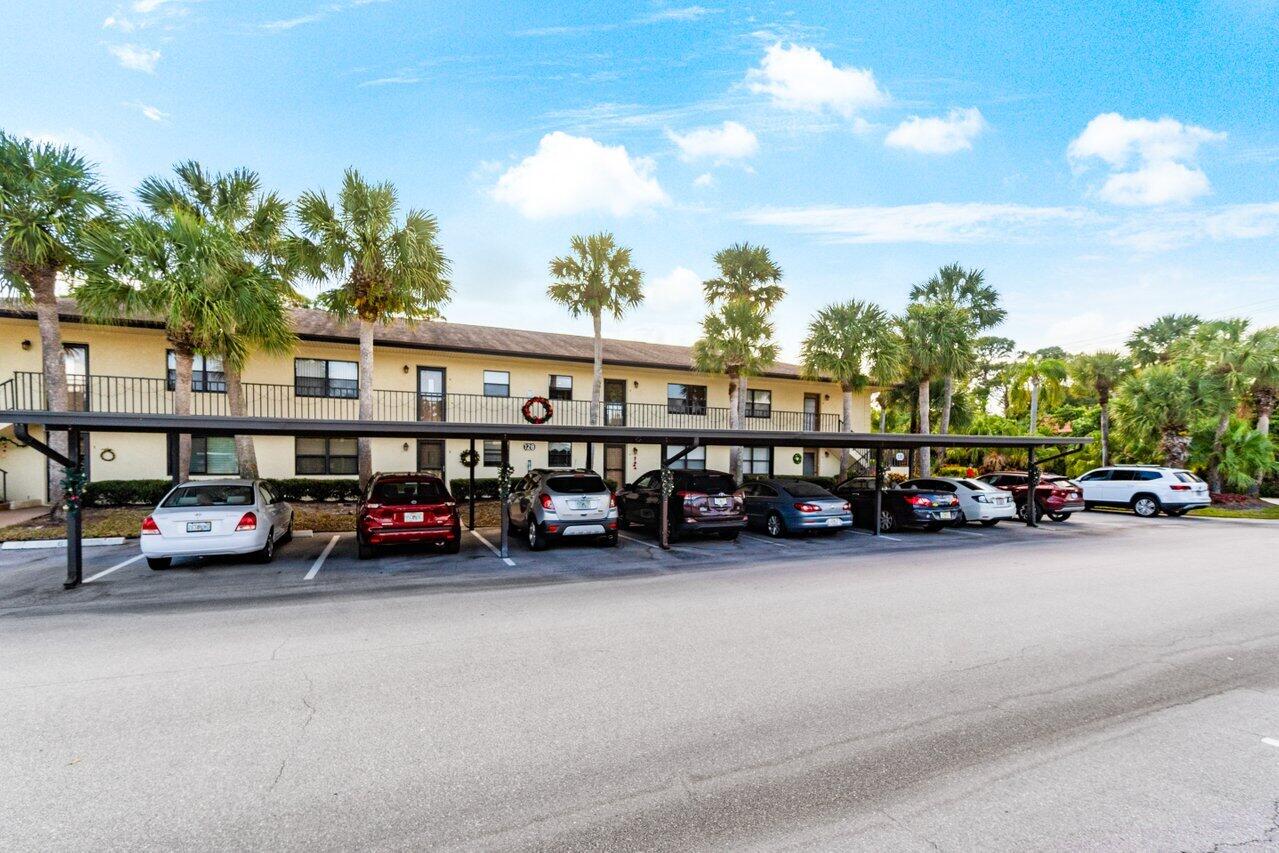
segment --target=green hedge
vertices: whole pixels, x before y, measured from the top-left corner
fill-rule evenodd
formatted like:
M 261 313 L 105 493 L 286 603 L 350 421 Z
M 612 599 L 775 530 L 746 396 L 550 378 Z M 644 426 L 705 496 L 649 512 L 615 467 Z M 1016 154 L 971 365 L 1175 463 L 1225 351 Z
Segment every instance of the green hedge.
M 477 500 L 496 500 L 498 496 L 498 478 L 477 478 L 475 480 Z M 449 490 L 455 500 L 460 501 L 469 500 L 469 478 L 458 478 L 449 480 Z M 608 486 L 612 491 L 617 491 L 619 484 L 610 478 L 603 478 Z M 522 478 L 512 477 L 512 486 Z
M 84 496 L 85 505 L 99 507 L 146 506 L 154 507 L 171 488 L 171 481 L 167 479 L 149 479 L 145 480 L 106 480 L 89 482 L 86 486 Z
M 287 478 L 285 479 L 268 479 L 267 482 L 287 501 L 341 502 L 346 501 L 357 501 L 361 495 L 358 478 L 329 478 L 321 479 L 299 478 Z

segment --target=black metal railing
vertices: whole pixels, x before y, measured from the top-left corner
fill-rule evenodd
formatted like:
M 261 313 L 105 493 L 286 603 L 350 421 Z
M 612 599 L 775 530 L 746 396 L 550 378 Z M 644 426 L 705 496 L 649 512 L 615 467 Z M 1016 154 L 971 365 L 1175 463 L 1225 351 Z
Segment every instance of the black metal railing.
M 524 398 L 467 394 L 374 390 L 371 420 L 506 424 L 524 424 Z M 134 414 L 174 414 L 175 394 L 164 378 L 93 375 L 72 375 L 68 381 L 68 408 L 72 410 Z M 312 386 L 254 383 L 242 383 L 245 416 L 259 418 L 360 420 L 358 396 L 316 396 Z M 604 403 L 602 425 L 660 429 L 731 429 L 729 408 L 708 406 L 690 407 L 668 403 Z M 841 417 L 755 406 L 740 423 L 744 430 L 837 432 L 842 429 Z M 46 408 L 42 373 L 20 372 L 0 383 L 0 410 L 40 410 Z M 589 426 L 592 420 L 590 400 L 553 400 L 550 424 L 561 426 Z M 230 416 L 228 396 L 220 391 L 191 391 L 190 410 L 191 414 Z

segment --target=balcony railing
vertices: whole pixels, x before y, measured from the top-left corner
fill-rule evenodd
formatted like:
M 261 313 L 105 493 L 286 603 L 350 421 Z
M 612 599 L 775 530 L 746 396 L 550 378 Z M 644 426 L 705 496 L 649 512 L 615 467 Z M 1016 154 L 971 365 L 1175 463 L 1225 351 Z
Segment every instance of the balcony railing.
M 525 398 L 446 393 L 436 394 L 402 391 L 374 390 L 372 421 L 427 421 L 496 424 L 525 424 L 522 412 Z M 128 414 L 173 414 L 175 396 L 164 378 L 92 375 L 68 377 L 68 408 L 79 410 Z M 295 385 L 242 383 L 246 417 L 261 418 L 359 420 L 359 398 L 311 396 L 307 388 L 300 395 Z M 698 407 L 681 410 L 667 403 L 604 403 L 602 425 L 662 429 L 729 429 L 728 407 Z M 839 432 L 843 426 L 839 415 L 755 408 L 741 423 L 746 430 Z M 40 410 L 46 408 L 42 373 L 20 372 L 0 384 L 0 410 Z M 562 426 L 590 426 L 590 400 L 554 400 L 550 424 Z M 192 391 L 190 412 L 197 415 L 230 415 L 227 394 L 213 391 Z

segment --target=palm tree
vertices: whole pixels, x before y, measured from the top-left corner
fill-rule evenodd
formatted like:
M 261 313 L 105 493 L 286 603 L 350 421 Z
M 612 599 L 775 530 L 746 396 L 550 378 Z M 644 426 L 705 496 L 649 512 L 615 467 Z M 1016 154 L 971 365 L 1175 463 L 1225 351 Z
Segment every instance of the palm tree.
M 949 301 L 967 310 L 971 325 L 970 334 L 975 336 L 1002 323 L 1008 313 L 1001 307 L 998 291 L 984 283 L 984 272 L 980 270 L 965 270 L 957 262 L 943 267 L 925 283 L 913 286 L 910 295 L 912 301 L 934 302 Z M 972 368 L 972 364 L 958 366 L 944 374 L 943 400 L 940 415 L 939 433 L 949 433 L 956 373 Z
M 1238 423 L 1225 436 L 1220 466 L 1223 485 L 1252 493 L 1256 491 L 1261 479 L 1279 470 L 1276 460 L 1274 445 L 1268 434 L 1252 428 L 1247 423 Z
M 801 364 L 805 376 L 839 382 L 842 392 L 844 432 L 853 432 L 852 417 L 853 394 L 864 390 L 872 384 L 888 384 L 898 369 L 901 356 L 901 346 L 891 316 L 875 303 L 852 300 L 821 308 L 809 325 L 809 331 L 801 346 Z M 850 451 L 847 447 L 841 454 L 841 470 L 848 470 Z
M 353 168 L 346 170 L 335 208 L 323 192 L 304 192 L 295 206 L 300 233 L 286 242 L 291 263 L 305 275 L 317 281 L 333 281 L 337 286 L 320 294 L 315 301 L 344 321 L 356 318 L 359 331 L 359 418 L 366 421 L 373 417 L 373 368 L 374 324 L 398 317 L 413 319 L 438 316 L 438 307 L 448 300 L 453 290 L 448 279 L 449 263 L 438 242 L 438 223 L 433 215 L 414 209 L 408 210 L 400 226 L 395 221 L 399 206 L 396 190 L 389 182 L 370 184 Z M 373 474 L 369 439 L 359 439 L 359 474 L 362 488 Z
M 45 404 L 52 411 L 66 411 L 68 406 L 66 367 L 59 321 L 56 290 L 58 277 L 82 274 L 93 264 L 87 235 L 95 231 L 108 231 L 115 225 L 115 199 L 99 181 L 91 165 L 70 148 L 37 143 L 0 132 L 0 289 L 13 291 L 20 299 L 34 303 L 40 336 Z M 55 514 L 59 513 L 63 495 L 61 481 L 50 462 L 48 475 L 49 495 Z M 68 448 L 66 432 L 52 432 L 45 438 L 54 449 L 65 454 Z
M 703 286 L 706 299 L 712 305 L 739 299 L 754 303 L 766 312 L 771 310 L 785 297 L 785 289 L 781 286 L 782 270 L 772 259 L 769 250 L 765 247 L 744 243 L 733 245 L 716 253 L 713 260 L 721 272 L 718 277 L 704 281 Z
M 1065 363 L 1058 358 L 1046 357 L 1038 353 L 1026 353 L 1014 366 L 1010 380 L 1012 384 L 1011 393 L 1014 402 L 1029 402 L 1029 435 L 1036 434 L 1038 427 L 1038 409 L 1041 398 L 1050 403 L 1059 402 L 1068 373 Z
M 1156 444 L 1165 465 L 1178 468 L 1186 467 L 1190 450 L 1189 424 L 1194 413 L 1195 398 L 1190 378 L 1174 365 L 1157 363 L 1129 377 L 1120 384 L 1115 401 L 1117 420 L 1121 430 L 1136 444 Z
M 973 382 L 972 387 L 979 412 L 985 413 L 989 404 L 991 392 L 1001 383 L 1001 373 L 1007 365 L 1006 359 L 1014 351 L 1015 343 L 1012 339 L 996 336 L 981 336 L 974 343 L 974 363 L 972 373 Z
M 1164 315 L 1134 331 L 1127 341 L 1127 345 L 1135 364 L 1141 367 L 1167 362 L 1172 356 L 1172 351 L 1187 340 L 1203 322 L 1196 314 L 1169 314 Z
M 972 321 L 967 310 L 948 299 L 930 302 L 915 302 L 908 305 L 905 315 L 898 322 L 905 349 L 904 372 L 917 387 L 918 433 L 930 433 L 931 383 L 936 379 L 955 374 L 971 361 L 973 344 Z M 931 476 L 931 448 L 920 448 L 920 476 Z
M 228 410 L 234 417 L 248 414 L 242 386 L 242 368 L 254 349 L 277 355 L 291 352 L 297 342 L 288 317 L 288 307 L 303 301 L 290 286 L 282 258 L 283 239 L 289 206 L 275 193 L 259 194 L 260 181 L 255 172 L 243 169 L 224 174 L 208 174 L 197 162 L 189 161 L 175 167 L 177 182 L 149 177 L 139 189 L 139 198 L 155 215 L 164 216 L 178 209 L 203 221 L 208 228 L 222 228 L 239 241 L 239 250 L 231 260 L 219 298 L 226 300 L 229 322 L 205 333 L 211 352 L 221 358 L 225 376 Z M 242 477 L 257 478 L 258 469 L 252 436 L 235 436 L 238 469 Z
M 1220 468 L 1224 452 L 1224 438 L 1233 415 L 1252 384 L 1257 365 L 1256 341 L 1247 334 L 1250 321 L 1240 318 L 1204 322 L 1196 330 L 1189 344 L 1179 352 L 1179 365 L 1198 378 L 1197 389 L 1200 400 L 1217 415 L 1206 476 L 1211 490 L 1219 492 L 1223 489 Z
M 707 314 L 702 323 L 702 337 L 693 345 L 693 361 L 697 369 L 706 372 L 727 374 L 729 381 L 729 429 L 741 428 L 742 409 L 740 403 L 740 391 L 743 377 L 757 375 L 775 362 L 780 349 L 773 340 L 774 329 L 765 312 L 745 300 L 734 299 Z M 741 456 L 739 446 L 730 450 L 730 470 L 735 480 L 741 477 Z
M 591 395 L 590 424 L 594 427 L 602 422 L 600 410 L 603 393 L 602 365 L 603 361 L 602 316 L 606 311 L 619 321 L 627 310 L 642 303 L 643 272 L 631 265 L 631 249 L 617 246 L 611 233 L 604 232 L 584 237 L 575 235 L 571 241 L 571 255 L 550 261 L 550 272 L 555 280 L 548 288 L 548 294 L 552 300 L 565 306 L 573 317 L 590 314 L 593 324 L 593 375 Z
M 1269 434 L 1271 418 L 1275 408 L 1279 401 L 1279 325 L 1256 330 L 1252 335 L 1250 342 L 1254 355 L 1253 383 L 1250 390 L 1256 419 L 1255 429 L 1264 434 Z
M 1133 370 L 1128 360 L 1118 353 L 1111 351 L 1100 351 L 1095 353 L 1078 355 L 1070 364 L 1070 372 L 1074 382 L 1091 390 L 1096 396 L 1099 404 L 1100 462 L 1102 466 L 1109 465 L 1109 441 L 1110 423 L 1109 412 L 1111 397 L 1116 387 Z

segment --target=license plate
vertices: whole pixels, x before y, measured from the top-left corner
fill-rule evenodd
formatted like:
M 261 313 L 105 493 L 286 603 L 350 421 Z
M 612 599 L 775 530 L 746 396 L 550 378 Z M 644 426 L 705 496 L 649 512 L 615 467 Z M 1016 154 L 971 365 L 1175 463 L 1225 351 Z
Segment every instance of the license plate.
M 837 527 L 842 526 L 843 520 L 839 518 L 830 518 L 825 521 L 826 526 L 831 527 Z
M 576 500 L 568 502 L 571 509 L 580 510 L 586 510 L 594 508 L 594 501 L 588 500 Z
M 713 499 L 712 503 L 715 508 L 724 508 L 728 506 L 728 499 L 723 497 L 717 497 Z
M 186 532 L 193 533 L 211 532 L 211 522 L 205 521 L 200 522 L 188 522 L 186 525 Z
M 424 522 L 424 512 L 404 512 L 404 522 Z
M 944 520 L 950 520 L 955 518 L 955 514 L 954 511 L 943 511 L 939 513 L 939 517 Z

